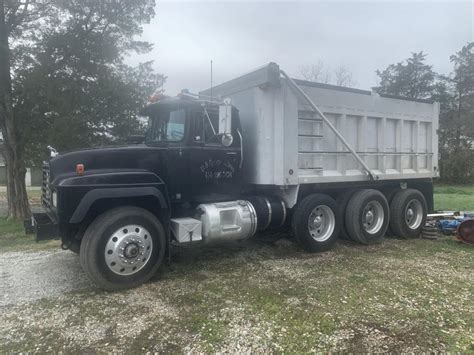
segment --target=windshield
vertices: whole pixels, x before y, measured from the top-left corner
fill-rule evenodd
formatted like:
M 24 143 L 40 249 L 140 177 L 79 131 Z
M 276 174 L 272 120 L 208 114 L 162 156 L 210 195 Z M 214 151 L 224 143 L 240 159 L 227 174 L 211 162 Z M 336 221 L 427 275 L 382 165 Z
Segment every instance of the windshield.
M 150 118 L 150 124 L 151 128 L 148 134 L 147 140 L 154 142 L 173 142 L 181 141 L 184 137 L 184 133 L 186 114 L 186 110 L 182 108 L 175 110 L 158 112 Z

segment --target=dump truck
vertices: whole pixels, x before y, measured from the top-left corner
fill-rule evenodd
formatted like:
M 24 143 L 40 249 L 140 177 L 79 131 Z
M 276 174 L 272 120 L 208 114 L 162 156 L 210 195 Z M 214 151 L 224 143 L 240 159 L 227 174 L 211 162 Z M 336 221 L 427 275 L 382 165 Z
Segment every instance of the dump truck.
M 170 250 L 181 246 L 196 247 L 200 245 L 253 238 L 262 230 L 286 228 L 306 252 L 320 252 L 330 250 L 340 237 L 365 245 L 378 242 L 386 233 L 403 238 L 413 238 L 420 234 L 428 212 L 433 209 L 433 178 L 438 177 L 438 103 L 425 100 L 411 100 L 362 90 L 293 79 L 274 62 L 256 70 L 196 94 L 184 91 L 175 97 L 159 97 L 140 112 L 149 122 L 146 136 L 127 146 L 117 146 L 55 154 L 43 167 L 42 205 L 45 211 L 33 215 L 31 225 L 39 240 L 55 237 L 61 238 L 63 248 L 79 254 L 83 270 L 98 287 L 109 290 L 135 287 L 148 280 L 171 254 Z

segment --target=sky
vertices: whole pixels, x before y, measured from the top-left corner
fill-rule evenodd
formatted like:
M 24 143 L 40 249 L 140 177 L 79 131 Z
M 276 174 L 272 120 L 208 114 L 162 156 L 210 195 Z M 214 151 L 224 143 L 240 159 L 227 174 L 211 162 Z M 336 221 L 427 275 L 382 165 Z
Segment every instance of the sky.
M 215 85 L 250 71 L 269 62 L 275 62 L 292 77 L 301 77 L 300 71 L 302 66 L 322 61 L 330 71 L 342 65 L 352 72 L 354 87 L 369 89 L 377 84 L 376 69 L 384 69 L 390 64 L 404 60 L 413 52 L 423 51 L 428 54 L 427 60 L 437 72 L 448 74 L 453 70 L 449 57 L 467 43 L 474 40 L 474 1 L 431 1 L 416 2 L 402 1 L 314 1 L 292 2 L 256 1 L 157 1 L 156 15 L 150 24 L 145 25 L 142 39 L 155 44 L 152 52 L 140 56 L 136 55 L 128 58 L 130 65 L 153 59 L 155 69 L 168 77 L 165 87 L 167 95 L 173 95 L 186 88 L 195 93 L 210 86 L 210 62 L 213 61 L 213 84 Z

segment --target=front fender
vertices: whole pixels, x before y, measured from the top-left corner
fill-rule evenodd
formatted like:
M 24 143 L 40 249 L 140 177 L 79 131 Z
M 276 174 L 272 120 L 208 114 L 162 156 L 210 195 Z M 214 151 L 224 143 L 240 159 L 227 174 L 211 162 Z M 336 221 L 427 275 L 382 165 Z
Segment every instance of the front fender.
M 109 188 L 102 188 L 94 189 L 86 193 L 75 210 L 69 222 L 72 223 L 78 223 L 82 221 L 87 214 L 90 208 L 96 201 L 109 198 L 118 198 L 139 197 L 152 196 L 156 197 L 161 209 L 166 209 L 168 205 L 162 192 L 155 187 L 147 186 L 149 187 L 131 187 Z
M 57 184 L 58 196 L 58 206 L 59 218 L 64 223 L 78 223 L 82 222 L 95 202 L 106 199 L 114 199 L 140 197 L 153 197 L 157 202 L 158 207 L 162 210 L 169 210 L 169 201 L 166 186 L 162 179 L 155 174 L 147 171 L 96 172 L 90 171 L 87 175 L 66 177 Z

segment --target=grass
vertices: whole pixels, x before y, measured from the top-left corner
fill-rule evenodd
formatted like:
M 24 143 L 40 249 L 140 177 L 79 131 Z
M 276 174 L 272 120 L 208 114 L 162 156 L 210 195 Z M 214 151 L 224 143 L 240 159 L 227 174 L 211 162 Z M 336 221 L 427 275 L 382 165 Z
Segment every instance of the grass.
M 30 204 L 34 205 L 40 203 L 41 193 L 41 188 L 39 187 L 27 187 L 27 191 L 29 198 Z M 6 187 L 4 186 L 0 186 L 0 202 L 2 203 L 6 203 L 7 196 L 6 193 Z
M 5 218 L 0 218 L 0 252 L 27 250 L 29 251 L 40 250 L 44 250 L 59 247 L 59 241 L 57 240 L 36 242 L 34 235 L 26 235 L 25 233 L 23 224 L 19 222 L 8 220 Z
M 435 185 L 434 192 L 434 198 L 435 210 L 460 211 L 474 211 L 474 185 L 443 185 Z
M 44 250 L 54 248 L 58 248 L 60 244 L 58 240 L 36 242 L 34 234 L 26 235 L 25 232 L 23 223 L 16 221 L 8 220 L 4 217 L 0 217 L 0 251 L 14 251 L 27 250 L 31 251 L 38 250 Z M 40 205 L 41 189 L 37 187 L 29 187 L 27 190 L 31 207 Z M 3 186 L 0 190 L 0 204 L 6 204 L 6 191 Z

